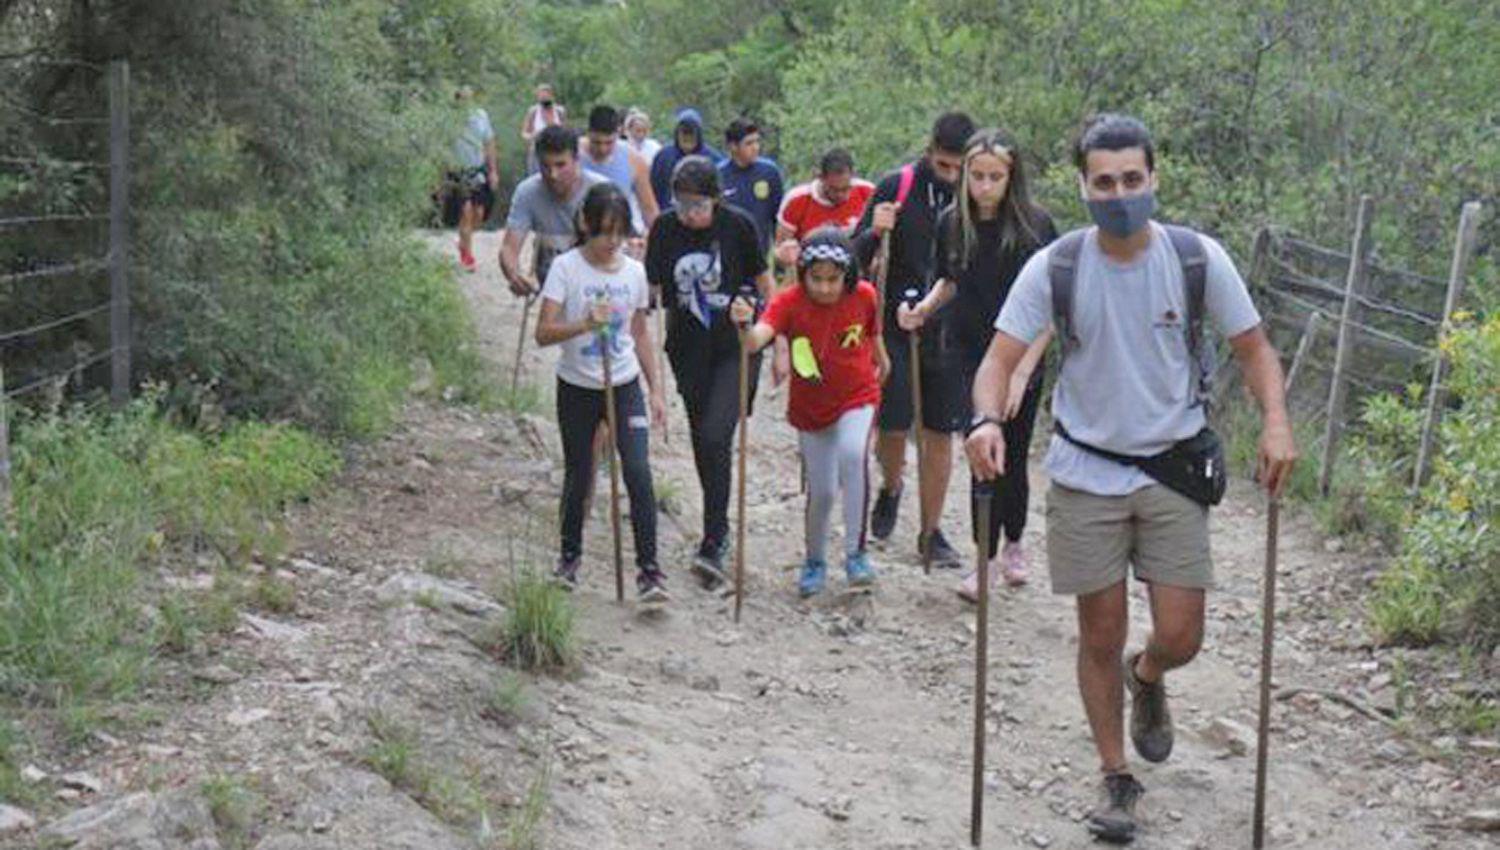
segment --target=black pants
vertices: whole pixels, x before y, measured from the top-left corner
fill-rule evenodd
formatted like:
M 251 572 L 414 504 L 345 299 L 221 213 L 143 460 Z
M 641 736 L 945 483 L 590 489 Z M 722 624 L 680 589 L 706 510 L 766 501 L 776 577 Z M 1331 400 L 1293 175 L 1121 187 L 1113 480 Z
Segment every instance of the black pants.
M 561 510 L 561 554 L 567 560 L 581 555 L 585 505 L 594 473 L 592 450 L 593 438 L 598 424 L 606 419 L 606 392 L 576 386 L 558 379 L 556 405 L 563 448 L 565 470 Z M 630 514 L 638 567 L 655 567 L 657 562 L 656 543 L 656 501 L 648 458 L 649 436 L 649 419 L 639 379 L 614 388 L 617 432 L 615 438 L 622 475 L 629 496 Z
M 731 493 L 734 438 L 739 415 L 738 386 L 738 350 L 722 350 L 711 353 L 703 350 L 696 357 L 674 352 L 671 363 L 687 413 L 696 469 L 703 495 L 703 534 L 705 541 L 719 545 L 728 538 L 728 507 Z M 758 383 L 762 355 L 756 354 L 749 359 L 749 399 L 753 400 Z
M 991 554 L 997 553 L 1002 529 L 1007 543 L 1021 540 L 1027 519 L 1029 503 L 1028 455 L 1042 393 L 1042 375 L 1045 371 L 1045 362 L 1037 364 L 1036 376 L 1023 397 L 1022 404 L 1014 417 L 1002 426 L 1006 447 L 1005 474 L 990 483 L 971 478 L 971 525 L 976 546 L 979 541 L 977 495 L 987 491 L 992 497 L 988 535 Z

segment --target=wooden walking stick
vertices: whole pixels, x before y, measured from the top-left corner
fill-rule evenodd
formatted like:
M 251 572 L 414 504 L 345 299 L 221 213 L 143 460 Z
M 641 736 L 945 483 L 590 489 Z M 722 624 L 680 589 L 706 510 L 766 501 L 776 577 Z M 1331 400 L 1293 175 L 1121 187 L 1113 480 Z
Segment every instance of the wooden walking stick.
M 1257 737 L 1256 768 L 1253 826 L 1253 847 L 1257 850 L 1264 848 L 1264 826 L 1269 725 L 1271 701 L 1275 606 L 1275 590 L 1279 528 L 1279 496 L 1272 494 L 1268 501 L 1265 569 L 1263 580 L 1263 611 L 1259 717 Z
M 924 460 L 921 375 L 920 346 L 920 329 L 907 332 L 910 349 L 909 376 L 911 384 L 913 416 L 913 429 L 916 447 L 919 509 L 919 531 L 923 534 L 927 533 L 925 464 Z M 908 309 L 914 309 L 920 298 L 919 290 L 912 288 L 903 293 Z M 924 575 L 930 575 L 931 568 L 930 547 L 924 547 L 920 553 Z
M 988 645 L 988 618 L 990 542 L 989 527 L 993 487 L 985 486 L 976 493 L 979 532 L 977 551 L 977 571 L 979 586 L 977 606 L 974 731 L 971 812 L 971 843 L 975 848 L 981 846 L 982 838 L 986 721 Z
M 737 508 L 736 553 L 734 572 L 734 622 L 739 623 L 743 599 L 746 519 L 746 475 L 748 450 L 747 417 L 749 402 L 749 353 L 747 343 L 749 324 L 738 328 L 739 353 L 738 390 L 739 411 L 738 415 Z M 743 291 L 740 296 L 753 300 L 754 296 Z
M 517 345 L 512 377 L 511 391 L 513 400 L 518 390 L 518 384 L 525 344 L 527 327 L 531 310 L 538 293 L 532 293 L 527 296 L 524 305 Z
M 617 458 L 617 443 L 618 435 L 615 391 L 612 382 L 611 353 L 613 329 L 611 324 L 600 329 L 597 334 L 597 340 L 600 347 L 605 389 L 606 421 L 609 434 L 607 442 L 607 454 L 610 476 L 610 512 L 617 597 L 617 602 L 624 602 L 624 577 L 619 500 L 619 472 Z

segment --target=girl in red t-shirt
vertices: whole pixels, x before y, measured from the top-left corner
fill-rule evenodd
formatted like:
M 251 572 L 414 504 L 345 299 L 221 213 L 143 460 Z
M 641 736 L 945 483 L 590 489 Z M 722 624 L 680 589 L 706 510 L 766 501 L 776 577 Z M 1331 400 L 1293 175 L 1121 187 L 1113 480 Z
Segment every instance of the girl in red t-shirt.
M 881 336 L 879 301 L 874 287 L 859 280 L 853 249 L 847 237 L 835 227 L 815 231 L 802 244 L 798 262 L 798 283 L 776 295 L 761 318 L 746 333 L 746 344 L 753 353 L 781 335 L 790 340 L 793 366 L 787 419 L 797 429 L 808 480 L 808 504 L 806 512 L 806 559 L 799 581 L 800 594 L 809 597 L 824 587 L 827 565 L 824 557 L 835 495 L 842 491 L 845 526 L 845 572 L 850 585 L 869 585 L 876 577 L 865 552 L 869 437 L 883 382 L 891 367 Z M 754 306 L 740 298 L 731 307 L 731 318 L 743 327 L 754 319 Z

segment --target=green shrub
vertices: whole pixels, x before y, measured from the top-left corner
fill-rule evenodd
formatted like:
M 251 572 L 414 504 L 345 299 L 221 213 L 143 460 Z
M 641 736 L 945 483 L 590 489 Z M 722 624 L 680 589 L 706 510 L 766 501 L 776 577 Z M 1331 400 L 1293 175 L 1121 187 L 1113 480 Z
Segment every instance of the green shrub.
M 557 670 L 569 667 L 573 658 L 573 630 L 574 610 L 567 593 L 548 578 L 537 571 L 527 569 L 511 578 L 504 594 L 508 607 L 499 648 L 508 659 L 523 669 Z

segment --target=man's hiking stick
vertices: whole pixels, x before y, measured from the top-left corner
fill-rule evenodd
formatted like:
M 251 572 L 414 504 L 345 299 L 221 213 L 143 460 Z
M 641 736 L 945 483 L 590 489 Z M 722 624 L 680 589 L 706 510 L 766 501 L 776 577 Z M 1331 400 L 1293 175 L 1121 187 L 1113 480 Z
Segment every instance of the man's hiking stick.
M 1279 532 L 1279 496 L 1272 494 L 1268 500 L 1265 569 L 1263 580 L 1262 644 L 1260 678 L 1260 698 L 1256 758 L 1256 775 L 1253 822 L 1253 847 L 1258 850 L 1264 847 L 1264 826 L 1269 725 L 1271 701 L 1271 681 L 1274 635 L 1275 601 L 1275 589 Z
M 978 520 L 977 571 L 979 586 L 977 610 L 975 681 L 974 689 L 975 699 L 971 817 L 971 843 L 975 848 L 981 846 L 982 838 L 986 720 L 988 645 L 988 602 L 990 547 L 989 523 L 993 497 L 991 487 L 983 487 L 976 494 Z
M 617 454 L 617 442 L 618 437 L 616 403 L 616 396 L 612 382 L 611 353 L 613 329 L 607 326 L 598 332 L 597 338 L 601 351 L 605 390 L 606 421 L 609 434 L 606 450 L 610 475 L 610 516 L 613 541 L 613 552 L 616 582 L 617 602 L 624 602 L 624 578 L 619 500 L 619 474 Z
M 927 517 L 925 513 L 926 500 L 926 489 L 923 434 L 920 346 L 921 336 L 919 329 L 907 332 L 910 349 L 909 366 L 912 400 L 912 421 L 916 447 L 919 509 L 919 532 L 926 534 Z M 930 546 L 923 546 L 920 552 L 924 574 L 929 576 L 931 571 Z M 915 289 L 908 289 L 903 293 L 909 309 L 914 308 L 919 299 L 919 292 Z
M 524 305 L 513 368 L 511 391 L 513 403 L 517 393 L 526 337 L 527 327 L 531 310 L 539 294 L 533 293 L 526 297 Z
M 739 394 L 737 480 L 737 511 L 736 550 L 734 572 L 734 619 L 737 624 L 740 620 L 743 595 L 746 519 L 746 477 L 748 446 L 747 424 L 749 368 L 748 327 L 742 326 L 739 330 L 739 350 L 738 389 Z
M 659 292 L 657 309 L 658 317 L 658 328 L 660 335 L 660 349 L 657 360 L 658 380 L 657 384 L 661 389 L 664 400 L 666 396 L 666 374 L 667 368 L 666 345 L 666 332 L 667 328 L 666 313 L 666 292 L 665 287 L 660 287 Z M 668 422 L 664 405 L 662 424 L 662 435 L 664 444 L 670 444 Z

